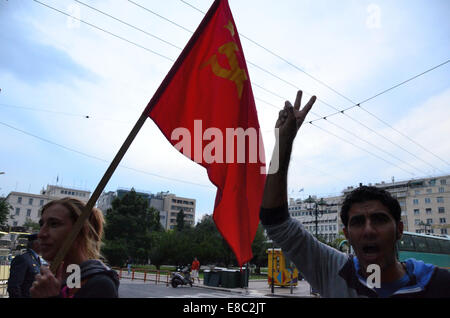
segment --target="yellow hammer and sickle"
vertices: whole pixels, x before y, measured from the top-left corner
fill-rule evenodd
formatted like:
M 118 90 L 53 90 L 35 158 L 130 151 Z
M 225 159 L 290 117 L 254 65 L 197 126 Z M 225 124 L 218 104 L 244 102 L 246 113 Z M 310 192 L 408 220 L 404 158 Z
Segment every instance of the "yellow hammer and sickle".
M 229 42 L 219 47 L 218 52 L 226 56 L 231 69 L 223 68 L 218 62 L 217 55 L 215 54 L 207 61 L 201 65 L 201 68 L 211 65 L 212 70 L 215 75 L 233 81 L 236 85 L 238 92 L 238 96 L 240 100 L 243 92 L 244 81 L 248 79 L 246 74 L 244 70 L 240 68 L 236 54 L 239 50 L 237 44 L 234 42 Z M 230 31 L 233 37 L 234 33 L 234 28 L 230 21 L 228 25 L 224 26 Z

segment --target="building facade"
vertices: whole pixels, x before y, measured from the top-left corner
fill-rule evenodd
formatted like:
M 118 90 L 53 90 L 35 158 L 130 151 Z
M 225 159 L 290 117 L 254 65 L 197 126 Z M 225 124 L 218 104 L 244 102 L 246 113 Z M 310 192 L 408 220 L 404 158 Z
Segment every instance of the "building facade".
M 373 184 L 369 183 L 368 186 L 374 186 L 390 192 L 399 202 L 401 209 L 401 219 L 404 225 L 404 231 L 437 235 L 450 235 L 450 175 L 444 175 L 442 176 L 425 178 L 402 181 L 383 182 Z M 340 213 L 343 200 L 346 195 L 356 188 L 348 187 L 342 191 L 342 195 L 333 197 L 323 198 L 328 205 L 318 219 L 317 226 L 317 234 L 327 241 L 332 241 L 337 238 L 343 227 L 340 220 Z M 315 214 L 307 210 L 304 200 L 290 198 L 289 203 L 289 212 L 292 217 L 298 219 L 310 233 L 315 234 L 316 230 Z M 315 197 L 312 197 L 317 201 L 320 200 Z
M 183 210 L 185 223 L 191 226 L 195 226 L 195 220 L 196 200 L 191 198 L 179 197 L 168 192 L 159 192 L 155 194 L 140 191 L 142 192 L 135 192 L 149 201 L 149 206 L 154 208 L 159 211 L 160 222 L 165 230 L 175 229 L 177 216 Z M 97 207 L 105 213 L 111 208 L 112 200 L 116 197 L 121 197 L 131 190 L 120 189 L 115 192 L 106 192 L 102 194 L 97 202 Z
M 406 206 L 408 213 L 408 217 L 407 221 L 409 231 L 419 233 L 424 233 L 442 235 L 450 235 L 450 175 L 440 177 L 419 179 L 410 181 L 408 185 L 408 195 L 406 201 Z
M 8 225 L 13 226 L 22 226 L 29 220 L 35 223 L 39 223 L 41 209 L 45 204 L 53 200 L 67 197 L 71 197 L 79 199 L 84 202 L 87 202 L 90 196 L 90 192 L 88 191 L 52 185 L 47 185 L 47 188 L 42 190 L 40 194 L 36 194 L 19 192 L 11 192 L 7 195 L 6 200 L 12 207 L 8 221 Z
M 317 235 L 327 242 L 331 242 L 339 237 L 339 232 L 342 228 L 339 215 L 342 198 L 342 196 L 336 196 L 332 197 L 327 197 L 322 199 L 326 202 L 326 205 L 317 209 L 317 223 L 316 220 L 316 216 L 315 209 L 309 209 L 308 204 L 303 200 L 290 198 L 288 207 L 290 215 L 302 223 L 307 231 L 314 235 Z M 316 201 L 321 200 L 314 196 L 312 198 Z

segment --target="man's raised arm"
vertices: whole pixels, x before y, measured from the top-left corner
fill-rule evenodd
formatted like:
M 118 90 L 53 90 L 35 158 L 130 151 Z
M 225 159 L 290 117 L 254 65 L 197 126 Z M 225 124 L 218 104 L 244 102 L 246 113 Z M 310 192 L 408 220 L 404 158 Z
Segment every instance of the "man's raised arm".
M 262 204 L 262 209 L 269 209 L 278 208 L 283 206 L 287 206 L 287 177 L 293 142 L 299 129 L 316 100 L 316 96 L 312 96 L 306 105 L 300 110 L 302 95 L 302 91 L 298 91 L 294 106 L 288 101 L 286 101 L 284 109 L 279 112 L 279 116 L 275 126 L 276 142 L 268 174 L 266 180 Z M 273 170 L 279 169 L 276 171 L 270 171 Z

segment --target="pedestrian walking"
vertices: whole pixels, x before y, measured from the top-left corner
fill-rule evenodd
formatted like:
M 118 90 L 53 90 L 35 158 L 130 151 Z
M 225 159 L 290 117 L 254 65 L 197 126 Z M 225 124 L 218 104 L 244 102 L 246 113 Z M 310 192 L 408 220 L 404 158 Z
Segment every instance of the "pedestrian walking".
M 191 276 L 194 282 L 195 280 L 196 277 L 199 283 L 200 283 L 199 275 L 200 263 L 197 258 L 198 257 L 194 257 L 194 259 L 191 266 Z

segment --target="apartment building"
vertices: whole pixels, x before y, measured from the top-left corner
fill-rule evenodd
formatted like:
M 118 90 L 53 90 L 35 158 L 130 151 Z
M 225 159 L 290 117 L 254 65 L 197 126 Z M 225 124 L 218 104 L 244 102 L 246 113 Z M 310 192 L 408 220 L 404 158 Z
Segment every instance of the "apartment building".
M 315 208 L 311 209 L 308 206 L 307 202 L 304 200 L 290 198 L 288 207 L 290 215 L 302 223 L 307 231 L 314 235 L 315 235 L 317 230 L 317 235 L 328 242 L 332 242 L 339 237 L 339 232 L 342 228 L 339 215 L 342 198 L 342 196 L 335 196 L 323 198 L 326 204 L 323 206 L 318 206 L 317 221 L 317 229 L 316 227 L 316 217 Z M 312 197 L 316 202 L 321 200 L 314 196 Z
M 22 226 L 28 219 L 35 223 L 39 223 L 41 209 L 45 204 L 53 200 L 67 197 L 71 197 L 79 199 L 84 202 L 87 202 L 90 196 L 90 192 L 88 191 L 54 185 L 47 185 L 47 188 L 41 190 L 40 194 L 36 194 L 20 192 L 11 192 L 7 195 L 6 200 L 12 207 L 12 209 L 8 221 L 8 225 L 13 226 Z
M 450 175 L 440 177 L 411 180 L 408 185 L 408 195 L 406 201 L 406 206 L 408 213 L 408 228 L 410 232 L 444 235 L 450 234 Z
M 143 191 L 136 191 L 137 194 L 148 200 L 150 207 L 153 207 L 159 211 L 160 217 L 160 222 L 164 229 L 174 229 L 176 225 L 177 214 L 182 210 L 185 216 L 185 223 L 194 226 L 195 224 L 195 218 L 196 200 L 191 198 L 180 197 L 168 192 L 159 192 L 155 194 Z M 121 197 L 131 190 L 119 189 L 115 192 L 106 192 L 102 194 L 97 202 L 97 207 L 105 213 L 111 206 L 112 200 L 116 197 Z
M 450 235 L 450 175 L 442 175 L 444 176 L 431 177 L 401 181 L 383 182 L 373 184 L 369 182 L 368 186 L 374 186 L 390 192 L 399 202 L 401 209 L 401 218 L 404 224 L 404 231 L 437 235 Z M 323 198 L 328 204 L 323 213 L 319 214 L 317 225 L 318 234 L 322 236 L 326 241 L 331 241 L 337 238 L 343 226 L 340 221 L 341 204 L 345 196 L 355 188 L 350 186 L 342 191 L 342 195 L 333 197 Z M 292 217 L 298 219 L 310 233 L 315 234 L 316 227 L 315 214 L 308 210 L 304 201 L 290 198 L 289 203 L 289 212 Z M 317 202 L 321 198 L 313 197 Z

